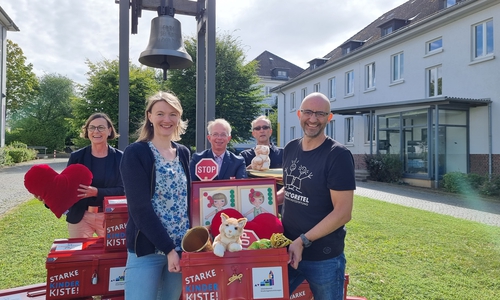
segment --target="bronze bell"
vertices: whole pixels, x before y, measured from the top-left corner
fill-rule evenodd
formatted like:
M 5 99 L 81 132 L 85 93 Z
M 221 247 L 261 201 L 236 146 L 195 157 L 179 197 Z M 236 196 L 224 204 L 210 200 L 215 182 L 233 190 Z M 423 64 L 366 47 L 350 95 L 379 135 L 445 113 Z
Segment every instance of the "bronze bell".
M 164 74 L 163 78 L 166 79 L 166 73 L 167 69 L 184 69 L 190 67 L 193 63 L 190 55 L 186 52 L 183 41 L 180 23 L 178 20 L 171 16 L 167 15 L 160 15 L 160 16 L 153 18 L 151 22 L 151 31 L 149 43 L 146 49 L 140 55 L 139 62 L 147 66 L 163 69 Z

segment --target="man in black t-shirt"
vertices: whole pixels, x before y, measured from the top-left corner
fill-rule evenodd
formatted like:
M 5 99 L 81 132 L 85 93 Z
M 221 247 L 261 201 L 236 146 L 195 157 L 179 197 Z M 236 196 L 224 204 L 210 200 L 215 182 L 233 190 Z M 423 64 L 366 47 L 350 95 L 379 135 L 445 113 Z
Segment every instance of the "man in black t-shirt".
M 290 294 L 306 279 L 316 300 L 343 300 L 345 266 L 344 243 L 346 232 L 344 226 L 351 218 L 355 186 L 354 161 L 351 153 L 346 147 L 325 134 L 325 127 L 332 118 L 329 99 L 321 93 L 312 93 L 303 100 L 298 115 L 305 136 L 289 142 L 284 148 L 283 161 L 283 174 L 284 188 L 278 192 L 278 203 L 283 202 L 282 220 L 284 228 L 284 235 L 293 241 L 289 247 L 290 263 L 288 272 L 290 287 Z

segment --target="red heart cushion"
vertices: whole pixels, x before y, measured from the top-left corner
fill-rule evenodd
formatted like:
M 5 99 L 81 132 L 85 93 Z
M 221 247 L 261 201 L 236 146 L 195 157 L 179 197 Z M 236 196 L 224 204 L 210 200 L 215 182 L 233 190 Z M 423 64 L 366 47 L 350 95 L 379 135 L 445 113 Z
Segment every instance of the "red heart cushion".
M 67 167 L 59 174 L 46 164 L 38 164 L 30 168 L 24 177 L 24 184 L 27 190 L 45 203 L 56 216 L 58 219 L 68 209 L 81 199 L 78 196 L 79 192 L 77 190 L 80 184 L 87 185 L 91 184 L 93 175 L 87 167 L 81 164 L 72 164 Z
M 262 213 L 257 216 L 252 220 L 247 222 L 244 229 L 253 230 L 257 236 L 261 239 L 265 238 L 269 240 L 273 233 L 283 233 L 284 231 L 281 221 L 277 217 L 270 213 Z M 244 216 L 238 211 L 235 209 L 229 208 L 218 212 L 214 216 L 212 220 L 211 229 L 211 233 L 213 237 L 217 236 L 219 233 L 219 228 L 222 222 L 220 215 L 223 212 L 229 216 L 238 219 Z

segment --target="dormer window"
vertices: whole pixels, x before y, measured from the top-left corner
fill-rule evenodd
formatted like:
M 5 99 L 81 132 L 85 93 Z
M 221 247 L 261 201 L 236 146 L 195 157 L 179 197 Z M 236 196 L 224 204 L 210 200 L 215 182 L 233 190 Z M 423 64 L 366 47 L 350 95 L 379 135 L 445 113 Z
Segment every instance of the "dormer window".
M 316 58 L 308 62 L 310 66 L 310 69 L 313 70 L 322 65 L 327 61 L 328 61 L 328 59 L 322 58 Z
M 289 79 L 288 74 L 288 69 L 284 68 L 275 68 L 271 71 L 272 77 L 272 79 L 279 80 L 287 80 Z
M 342 54 L 345 55 L 360 47 L 364 44 L 364 41 L 350 40 L 352 41 L 349 41 L 340 46 L 342 50 Z
M 378 26 L 381 30 L 381 35 L 382 37 L 387 35 L 397 30 L 406 25 L 410 22 L 409 20 L 393 18 L 386 22 Z

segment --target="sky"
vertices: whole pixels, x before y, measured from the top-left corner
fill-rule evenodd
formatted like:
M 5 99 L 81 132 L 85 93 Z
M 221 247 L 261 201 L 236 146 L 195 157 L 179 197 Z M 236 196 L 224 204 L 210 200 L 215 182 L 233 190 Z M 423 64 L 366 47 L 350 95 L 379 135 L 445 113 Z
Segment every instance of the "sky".
M 245 54 L 245 61 L 249 62 L 266 50 L 302 68 L 306 68 L 312 59 L 322 57 L 340 45 L 386 12 L 406 2 L 406 0 L 351 0 L 347 1 L 333 0 L 216 0 L 216 29 L 218 33 L 228 34 L 237 38 Z M 7 38 L 19 45 L 36 75 L 53 74 L 63 75 L 81 84 L 86 84 L 88 68 L 85 61 L 94 62 L 119 59 L 119 5 L 112 0 L 1 0 L 0 5 L 21 31 L 8 31 Z M 133 64 L 140 65 L 138 58 L 149 42 L 151 20 L 157 16 L 156 12 L 144 10 L 138 24 L 138 34 L 130 34 L 130 59 Z M 175 18 L 181 22 L 182 34 L 188 37 L 196 36 L 196 19 L 191 16 L 176 14 Z

